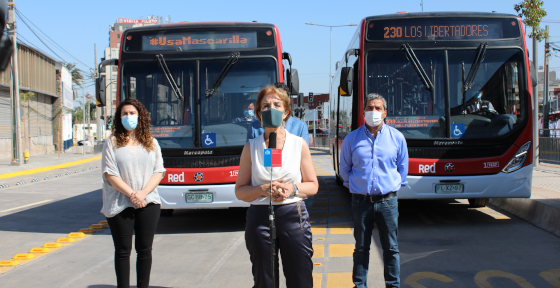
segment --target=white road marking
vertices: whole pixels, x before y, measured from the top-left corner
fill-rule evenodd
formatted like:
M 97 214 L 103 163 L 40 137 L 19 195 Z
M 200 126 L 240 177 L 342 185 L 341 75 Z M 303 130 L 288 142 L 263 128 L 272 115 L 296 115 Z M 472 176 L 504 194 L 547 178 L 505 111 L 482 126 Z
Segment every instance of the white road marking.
M 3 213 L 12 211 L 28 207 L 33 206 L 39 205 L 42 204 L 53 201 L 53 199 L 49 199 L 47 200 L 46 200 L 38 202 L 25 205 L 13 208 L 8 209 L 6 210 L 0 211 L 0 213 Z
M 240 234 L 234 241 L 230 242 L 228 246 L 219 256 L 217 260 L 206 276 L 203 280 L 200 285 L 204 286 L 209 284 L 209 283 L 214 277 L 217 273 L 232 255 L 237 248 L 244 242 L 244 234 Z

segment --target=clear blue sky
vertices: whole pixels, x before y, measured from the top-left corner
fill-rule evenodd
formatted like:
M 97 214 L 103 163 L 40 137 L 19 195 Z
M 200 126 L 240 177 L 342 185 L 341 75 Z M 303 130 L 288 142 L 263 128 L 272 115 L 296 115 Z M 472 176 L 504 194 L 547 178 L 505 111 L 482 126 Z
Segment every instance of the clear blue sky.
M 421 12 L 420 0 L 364 1 L 305 0 L 265 1 L 225 1 L 221 0 L 207 1 L 189 1 L 167 0 L 163 1 L 125 0 L 72 1 L 64 0 L 55 1 L 14 0 L 17 9 L 57 43 L 87 66 L 74 59 L 53 44 L 48 45 L 67 62 L 76 62 L 79 68 L 89 72 L 89 67 L 94 67 L 94 43 L 97 43 L 98 63 L 109 40 L 109 26 L 115 23 L 118 18 L 145 18 L 149 15 L 171 17 L 172 22 L 185 21 L 256 21 L 276 24 L 279 28 L 282 38 L 284 49 L 292 55 L 293 68 L 297 68 L 300 76 L 300 92 L 328 93 L 329 57 L 329 28 L 305 25 L 306 22 L 328 25 L 358 24 L 362 18 L 369 16 L 394 13 L 400 11 Z M 451 1 L 447 0 L 424 0 L 424 11 L 465 11 L 510 13 L 515 14 L 513 5 L 522 1 L 492 0 Z M 341 58 L 354 32 L 356 27 L 333 28 L 332 39 L 332 68 L 334 71 L 334 63 Z M 30 42 L 49 54 L 55 56 L 33 34 L 20 19 L 16 17 L 18 33 Z M 560 20 L 560 0 L 543 0 L 548 14 L 545 19 Z M 560 23 L 542 23 L 550 25 L 551 33 L 550 41 L 560 43 Z M 560 58 L 552 56 L 550 67 L 560 73 Z M 539 45 L 539 64 L 543 63 L 544 45 L 541 41 Z M 94 93 L 94 86 L 86 87 L 86 92 Z M 532 46 L 529 39 L 528 45 L 530 50 Z

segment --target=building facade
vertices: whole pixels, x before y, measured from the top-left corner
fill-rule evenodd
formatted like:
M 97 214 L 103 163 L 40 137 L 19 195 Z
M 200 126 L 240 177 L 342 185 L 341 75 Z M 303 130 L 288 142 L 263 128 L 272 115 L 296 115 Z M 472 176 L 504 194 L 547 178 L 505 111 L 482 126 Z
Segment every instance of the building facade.
M 44 154 L 54 152 L 57 144 L 54 138 L 55 128 L 59 128 L 53 121 L 62 110 L 55 109 L 55 104 L 60 97 L 56 79 L 56 61 L 43 53 L 22 43 L 17 44 L 20 94 L 26 94 L 20 97 L 20 112 L 22 124 L 22 141 L 23 151 L 30 152 L 30 155 Z M 13 101 L 10 91 L 12 80 L 12 69 L 9 65 L 6 70 L 0 73 L 0 158 L 13 158 L 15 143 L 15 132 L 13 128 Z

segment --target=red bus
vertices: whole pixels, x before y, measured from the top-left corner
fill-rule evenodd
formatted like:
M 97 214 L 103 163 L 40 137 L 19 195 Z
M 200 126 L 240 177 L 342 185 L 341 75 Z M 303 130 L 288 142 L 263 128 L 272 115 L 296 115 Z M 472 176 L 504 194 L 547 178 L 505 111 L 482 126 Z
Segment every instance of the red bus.
M 437 12 L 433 13 L 402 13 L 369 17 L 362 20 L 342 60 L 337 63 L 337 70 L 332 83 L 330 132 L 333 163 L 339 185 L 339 151 L 345 136 L 363 124 L 364 95 L 377 92 L 386 98 L 388 114 L 385 123 L 398 129 L 407 139 L 409 158 L 408 185 L 399 191 L 399 199 L 468 199 L 472 206 L 485 206 L 490 198 L 509 197 L 530 198 L 532 178 L 532 142 L 533 133 L 530 71 L 523 24 L 515 15 L 492 13 Z
M 250 103 L 255 103 L 258 92 L 267 85 L 277 82 L 285 82 L 290 86 L 293 94 L 297 94 L 298 84 L 297 70 L 291 68 L 291 56 L 283 51 L 278 28 L 271 24 L 251 22 L 182 22 L 180 23 L 138 27 L 126 30 L 122 35 L 120 59 L 105 60 L 101 65 L 118 65 L 118 99 L 134 98 L 140 100 L 148 109 L 151 119 L 151 131 L 161 147 L 166 174 L 158 189 L 162 202 L 162 215 L 171 215 L 174 209 L 194 209 L 244 207 L 249 205 L 236 199 L 234 192 L 241 152 L 246 142 L 251 120 L 250 115 L 244 115 L 244 111 Z M 100 77 L 98 87 L 104 87 L 104 79 Z

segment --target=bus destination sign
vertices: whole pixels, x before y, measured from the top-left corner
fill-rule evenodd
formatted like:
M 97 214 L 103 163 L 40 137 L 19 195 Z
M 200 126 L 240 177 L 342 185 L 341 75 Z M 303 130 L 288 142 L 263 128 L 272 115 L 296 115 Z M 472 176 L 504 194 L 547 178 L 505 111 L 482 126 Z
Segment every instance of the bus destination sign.
M 384 40 L 403 40 L 408 41 L 431 40 L 462 40 L 519 38 L 520 32 L 517 21 L 513 19 L 464 18 L 458 19 L 443 18 L 437 19 L 430 19 L 412 19 L 390 20 L 375 20 L 368 23 L 367 39 L 375 41 Z
M 193 33 L 191 32 L 185 32 L 183 33 L 167 33 L 164 35 L 148 35 L 142 36 L 142 51 L 180 51 L 203 50 L 235 49 L 244 48 L 257 48 L 257 32 L 218 32 L 220 33 L 206 32 Z

